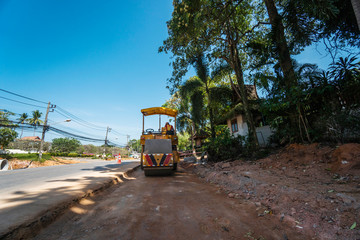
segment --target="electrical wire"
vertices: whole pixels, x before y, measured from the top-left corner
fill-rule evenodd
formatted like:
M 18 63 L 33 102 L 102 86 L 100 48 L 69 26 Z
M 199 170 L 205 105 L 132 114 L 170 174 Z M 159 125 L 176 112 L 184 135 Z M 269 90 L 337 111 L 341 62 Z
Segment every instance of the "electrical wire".
M 69 137 L 80 140 L 88 142 L 98 142 L 102 143 L 105 141 L 104 139 L 88 137 L 87 136 L 83 136 L 65 131 L 54 127 L 48 126 L 47 125 L 47 130 L 50 131 L 55 134 L 58 135 Z M 39 125 L 35 127 L 34 125 L 28 124 L 27 123 L 16 125 L 8 125 L 8 123 L 1 123 L 2 120 L 0 120 L 0 127 L 21 128 L 23 131 L 30 132 L 30 129 L 35 128 L 34 130 L 38 133 L 41 133 L 44 126 L 45 125 Z M 124 146 L 113 142 L 107 139 L 106 144 L 109 146 L 125 147 Z
M 49 126 L 47 126 L 47 130 L 50 130 L 57 133 L 61 134 L 65 136 L 69 136 L 73 138 L 79 139 L 87 141 L 100 142 L 104 142 L 104 140 L 102 139 L 92 138 L 75 134 L 53 127 Z M 43 125 L 39 125 L 35 126 L 30 124 L 25 123 L 21 124 L 14 125 L 10 125 L 7 123 L 1 123 L 1 122 L 5 122 L 1 120 L 0 119 L 0 127 L 20 128 L 42 128 L 45 126 Z
M 88 125 L 92 127 L 92 128 L 105 129 L 107 128 L 102 126 L 101 126 L 91 123 L 80 118 L 69 112 L 62 108 L 58 106 L 57 105 L 57 109 L 63 113 L 71 117 L 72 118 L 76 119 L 78 121 L 83 122 L 83 123 Z
M 114 135 L 126 136 L 128 135 L 124 134 L 123 134 L 113 129 L 112 130 L 111 132 L 116 134 Z
M 48 103 L 41 101 L 31 98 L 18 94 L 5 90 L 0 88 L 0 91 L 6 92 L 6 93 L 14 95 L 20 97 L 30 100 L 34 101 L 39 103 L 48 104 Z
M 94 130 L 101 131 L 106 131 L 106 128 L 100 129 L 95 128 L 88 126 L 90 125 L 85 124 L 82 122 L 78 121 L 78 120 L 73 118 L 72 116 L 64 114 L 56 110 L 54 111 L 61 115 L 67 118 L 71 118 L 71 120 L 85 127 L 90 128 Z
M 69 127 L 61 125 L 63 126 L 61 127 L 66 129 L 65 130 L 73 132 L 76 132 L 82 134 L 87 135 L 98 138 L 99 136 L 94 135 L 92 134 L 86 133 L 82 131 Z M 53 123 L 55 122 L 49 119 L 49 124 L 51 127 L 52 123 L 50 122 L 54 122 Z
M 80 118 L 64 109 L 60 107 L 55 105 L 55 112 L 67 118 L 69 117 L 73 121 L 82 126 L 93 129 L 94 130 L 102 131 L 106 131 L 108 129 L 105 127 L 101 126 L 91 123 Z M 48 104 L 47 102 L 41 101 L 28 97 L 9 91 L 0 88 L 0 91 L 19 97 L 40 103 L 44 104 Z M 52 129 L 55 131 L 62 132 L 62 134 L 72 135 L 72 136 L 87 139 L 99 141 L 104 141 L 101 139 L 85 137 L 80 135 L 73 134 L 56 128 L 50 127 L 48 125 L 48 129 Z M 46 107 L 27 103 L 20 101 L 0 96 L 0 98 L 10 101 L 16 102 L 22 104 L 31 106 L 39 108 L 43 108 L 46 109 Z M 19 121 L 15 123 L 18 124 L 23 128 L 26 127 L 31 128 L 35 127 L 33 125 L 29 124 L 31 126 L 26 126 L 26 123 L 20 123 L 20 121 Z M 114 135 L 121 136 L 128 136 L 125 134 L 123 134 L 117 131 L 112 129 L 112 131 Z M 79 131 L 72 129 L 71 130 L 72 132 L 76 132 L 76 131 L 81 133 L 84 134 L 84 132 Z M 15 113 L 15 114 L 20 115 L 22 114 Z
M 0 98 L 1 98 L 11 101 L 19 103 L 26 105 L 32 106 L 40 108 L 45 108 L 46 110 L 46 107 L 36 105 L 30 104 L 15 100 L 0 96 Z

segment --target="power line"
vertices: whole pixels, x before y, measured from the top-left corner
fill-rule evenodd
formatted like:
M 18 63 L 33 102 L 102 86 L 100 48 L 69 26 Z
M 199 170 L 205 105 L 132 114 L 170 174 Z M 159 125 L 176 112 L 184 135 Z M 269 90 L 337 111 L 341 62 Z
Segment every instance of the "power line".
M 72 118 L 77 119 L 77 120 L 94 128 L 102 129 L 106 129 L 107 128 L 91 123 L 80 118 L 69 112 L 62 108 L 58 106 L 58 110 L 59 110 L 65 114 L 71 117 Z
M 126 136 L 128 135 L 124 134 L 123 134 L 113 129 L 112 132 L 116 134 L 114 135 Z
M 60 129 L 59 129 L 49 126 L 48 129 L 55 132 L 59 133 L 63 135 L 70 136 L 74 138 L 88 141 L 98 142 L 102 142 L 105 140 L 101 139 L 92 138 L 88 137 L 79 135 L 67 132 Z
M 92 134 L 86 133 L 82 131 L 66 126 L 62 125 L 61 127 L 68 131 L 75 132 L 82 134 L 86 134 L 84 135 L 88 134 L 89 136 L 96 137 L 100 137 Z M 52 125 L 51 121 L 52 122 L 54 123 L 54 121 L 50 120 L 51 122 L 49 123 L 50 127 Z
M 24 98 L 30 100 L 40 103 L 47 104 L 46 102 L 41 101 L 31 98 L 18 94 L 2 89 L 0 89 L 0 91 L 2 91 L 16 96 Z
M 82 140 L 88 142 L 99 142 L 103 144 L 104 140 L 100 138 L 94 138 L 80 135 L 72 133 L 47 125 L 46 127 L 48 132 L 49 131 L 50 131 L 55 134 L 73 138 L 75 139 Z M 22 130 L 29 131 L 29 133 L 32 128 L 37 132 L 42 132 L 38 130 L 40 130 L 45 126 L 43 125 L 38 125 L 36 126 L 26 123 L 11 125 L 9 125 L 9 122 L 13 124 L 16 122 L 10 121 L 5 122 L 7 123 L 1 123 L 6 121 L 4 120 L 0 120 L 0 127 L 18 128 L 24 129 Z M 107 140 L 107 145 L 122 147 L 124 147 L 122 145 L 114 143 L 114 142 Z
M 79 121 L 73 117 L 69 115 L 67 115 L 63 113 L 56 110 L 54 111 L 61 115 L 67 118 L 71 118 L 71 120 L 85 127 L 90 128 L 94 130 L 100 131 L 104 131 L 104 129 L 100 129 L 94 128 L 80 121 Z
M 90 128 L 94 130 L 100 131 L 104 131 L 107 129 L 106 128 L 89 122 L 82 119 L 62 108 L 58 106 L 57 106 L 56 112 L 61 115 L 67 118 L 69 117 L 70 118 L 75 122 L 85 127 Z M 48 104 L 48 103 L 41 101 L 28 97 L 9 91 L 0 88 L 0 91 L 20 97 L 26 99 L 40 103 L 44 104 Z M 3 97 L 0 96 L 0 98 L 7 99 L 5 100 L 16 102 L 22 104 L 31 106 L 39 108 L 43 108 L 46 109 L 46 107 L 41 106 L 27 103 L 16 100 Z M 114 130 L 113 129 L 114 134 L 118 136 L 128 136 L 125 134 L 123 134 Z M 56 108 L 55 104 L 52 108 Z M 20 115 L 22 114 L 17 114 Z
M 69 117 L 73 119 L 79 121 L 77 122 L 82 122 L 82 125 L 88 125 L 92 127 L 93 128 L 98 128 L 98 130 L 103 130 L 106 128 L 91 123 L 81 119 L 82 118 L 80 118 L 60 107 L 58 107 L 58 110 L 62 112 L 63 114 L 68 115 L 65 117 Z M 26 99 L 40 103 L 47 104 L 49 104 L 48 103 L 41 101 L 28 97 L 0 88 L 0 91 L 6 92 L 6 93 L 10 94 Z M 46 107 L 35 105 L 19 101 L 11 99 L 4 97 L 0 97 L 1 98 L 11 101 L 27 105 L 40 108 L 45 108 L 46 110 Z M 60 114 L 59 111 L 58 113 Z
M 104 140 L 102 139 L 92 138 L 75 134 L 53 127 L 47 125 L 46 127 L 47 129 L 48 130 L 61 134 L 65 136 L 69 136 L 74 138 L 83 140 L 88 141 L 99 142 L 103 142 Z M 37 129 L 38 128 L 40 129 L 44 127 L 44 125 L 33 125 L 26 123 L 14 125 L 10 125 L 10 127 L 8 123 L 1 123 L 4 121 L 0 120 L 0 127 L 20 128 L 33 128 Z M 9 121 L 7 121 L 13 123 L 15 122 Z
M 35 105 L 27 103 L 26 103 L 19 101 L 11 99 L 5 97 L 1 97 L 0 95 L 0 99 L 1 98 L 11 101 L 27 105 L 36 107 L 41 108 L 45 108 L 46 110 L 46 107 Z

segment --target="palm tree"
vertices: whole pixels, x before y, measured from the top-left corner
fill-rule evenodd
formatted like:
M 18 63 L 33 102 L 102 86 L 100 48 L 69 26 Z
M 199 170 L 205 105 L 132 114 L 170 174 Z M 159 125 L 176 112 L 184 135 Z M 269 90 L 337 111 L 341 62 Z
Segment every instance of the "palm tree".
M 40 118 L 42 115 L 42 113 L 38 111 L 40 110 L 36 110 L 32 112 L 32 118 L 28 119 L 28 122 L 32 125 L 34 126 L 34 135 L 35 137 L 35 133 L 36 127 L 43 123 L 43 122 Z
M 339 96 L 342 101 L 343 106 L 347 108 L 352 106 L 358 104 L 360 100 L 359 94 L 360 88 L 360 73 L 359 75 L 360 63 L 356 57 L 351 57 L 349 56 L 344 58 L 340 57 L 338 61 L 330 65 L 330 74 L 332 75 L 334 83 L 338 89 L 339 93 Z
M 24 124 L 28 119 L 28 114 L 26 113 L 22 113 L 18 119 L 20 124 Z M 22 131 L 20 137 L 21 138 L 23 134 L 23 130 L 24 126 L 22 126 Z
M 180 92 L 182 99 L 188 99 L 191 105 L 190 114 L 196 128 L 204 127 L 208 118 L 210 123 L 211 137 L 215 139 L 215 110 L 214 105 L 218 102 L 222 100 L 225 93 L 231 94 L 230 88 L 223 86 L 216 85 L 216 81 L 218 80 L 218 76 L 215 73 L 210 76 L 207 63 L 202 54 L 193 60 L 193 64 L 195 68 L 197 76 L 189 78 L 181 87 Z
M 193 155 L 196 156 L 195 153 L 195 148 L 194 137 L 196 126 L 195 127 L 195 122 L 192 117 L 191 112 L 191 107 L 189 103 L 189 99 L 183 99 L 182 97 L 180 102 L 179 100 L 178 108 L 177 127 L 178 130 L 179 128 L 179 131 L 185 131 L 189 133 L 191 137 L 191 142 Z

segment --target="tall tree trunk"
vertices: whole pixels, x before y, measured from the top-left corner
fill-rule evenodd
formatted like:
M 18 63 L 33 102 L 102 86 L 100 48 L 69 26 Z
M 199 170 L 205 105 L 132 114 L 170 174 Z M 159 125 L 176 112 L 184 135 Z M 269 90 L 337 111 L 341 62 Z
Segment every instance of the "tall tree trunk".
M 282 23 L 282 19 L 278 13 L 277 9 L 273 0 L 264 0 L 267 10 L 271 25 L 272 25 L 272 32 L 273 30 L 275 44 L 279 59 L 279 63 L 285 78 L 286 91 L 288 92 L 292 86 L 297 86 L 297 81 L 289 51 L 284 32 L 284 28 Z
M 272 28 L 272 31 L 274 35 L 273 38 L 278 56 L 278 60 L 282 71 L 284 76 L 285 84 L 285 92 L 287 100 L 291 102 L 292 95 L 291 91 L 292 87 L 297 86 L 298 84 L 289 50 L 285 36 L 284 29 L 281 16 L 278 13 L 274 0 L 264 0 Z M 299 126 L 297 125 L 298 119 L 297 115 L 296 108 L 300 109 L 299 103 L 295 108 L 291 108 L 289 115 L 290 125 L 291 129 L 295 129 Z M 307 128 L 304 124 L 304 128 L 307 129 Z
M 210 122 L 210 126 L 212 140 L 213 139 L 215 138 L 215 134 L 214 117 L 213 110 L 211 104 L 210 95 L 210 91 L 208 86 L 206 83 L 206 90 L 208 103 L 208 107 Z
M 252 113 L 249 105 L 247 93 L 244 82 L 243 75 L 242 65 L 241 64 L 238 51 L 234 40 L 228 31 L 228 41 L 230 49 L 230 62 L 228 62 L 230 66 L 234 69 L 237 80 L 237 81 L 239 88 L 240 97 L 244 107 L 245 117 L 248 127 L 249 135 L 252 139 L 257 149 L 259 146 L 259 144 L 256 132 L 256 129 Z
M 195 134 L 194 135 L 195 128 L 195 124 L 192 120 L 190 126 L 191 132 L 191 136 L 192 152 L 194 157 L 196 157 L 196 153 L 195 149 L 194 138 L 193 138 Z
M 352 6 L 357 20 L 357 24 L 360 31 L 360 1 L 358 0 L 351 0 Z

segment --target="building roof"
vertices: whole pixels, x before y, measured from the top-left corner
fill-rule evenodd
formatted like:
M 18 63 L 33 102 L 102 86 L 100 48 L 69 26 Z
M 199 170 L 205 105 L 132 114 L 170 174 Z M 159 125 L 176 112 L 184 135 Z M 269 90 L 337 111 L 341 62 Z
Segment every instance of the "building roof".
M 245 86 L 247 94 L 248 100 L 255 100 L 259 99 L 257 92 L 256 85 L 248 85 L 246 84 Z M 233 91 L 234 98 L 234 102 L 240 102 L 241 100 L 241 98 L 237 95 L 235 91 Z M 236 85 L 237 88 L 240 88 L 238 87 L 240 86 Z
M 29 137 L 24 137 L 19 140 L 32 141 L 41 141 L 40 137 L 36 136 L 27 136 Z

